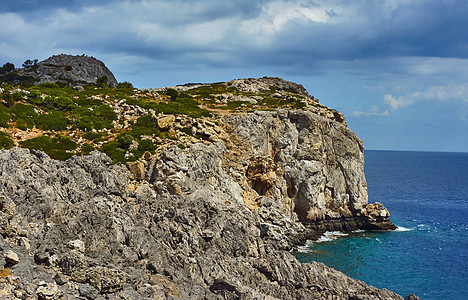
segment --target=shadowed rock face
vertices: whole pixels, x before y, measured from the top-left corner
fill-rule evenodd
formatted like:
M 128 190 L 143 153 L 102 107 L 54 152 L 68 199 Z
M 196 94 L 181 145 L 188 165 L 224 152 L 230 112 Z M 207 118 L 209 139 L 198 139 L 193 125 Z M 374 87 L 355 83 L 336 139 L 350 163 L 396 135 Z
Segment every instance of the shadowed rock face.
M 62 82 L 70 84 L 89 83 L 95 83 L 98 78 L 102 76 L 108 76 L 108 84 L 115 86 L 117 85 L 117 81 L 111 71 L 107 68 L 103 62 L 93 57 L 85 56 L 84 55 L 80 56 L 67 55 L 61 54 L 63 55 L 55 55 L 43 61 L 39 62 L 37 68 L 23 69 L 23 74 L 40 79 L 37 83 L 50 82 Z

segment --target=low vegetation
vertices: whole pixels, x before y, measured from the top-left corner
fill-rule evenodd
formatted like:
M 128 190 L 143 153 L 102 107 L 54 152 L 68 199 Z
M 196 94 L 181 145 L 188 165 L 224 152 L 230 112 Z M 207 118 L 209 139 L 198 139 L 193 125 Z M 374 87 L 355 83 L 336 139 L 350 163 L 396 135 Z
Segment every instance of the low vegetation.
M 306 104 L 305 97 L 292 90 L 277 91 L 275 87 L 256 93 L 245 92 L 224 83 L 206 84 L 183 90 L 172 88 L 157 90 L 137 90 L 128 82 L 119 83 L 116 87 L 110 86 L 106 76 L 99 77 L 96 84 L 82 84 L 46 83 L 36 84 L 30 80 L 21 81 L 21 85 L 11 85 L 5 76 L 18 76 L 13 65 L 5 64 L 0 69 L 0 148 L 7 149 L 16 146 L 44 151 L 52 158 L 64 160 L 74 155 L 87 154 L 95 150 L 103 151 L 115 162 L 123 163 L 139 159 L 145 152 L 154 153 L 160 143 L 172 143 L 183 149 L 187 146 L 177 140 L 181 135 L 200 140 L 208 137 L 194 131 L 195 122 L 179 128 L 176 133 L 158 127 L 155 117 L 159 114 L 181 116 L 194 119 L 213 116 L 214 112 L 224 111 L 235 112 L 284 108 L 303 108 Z M 121 111 L 122 107 L 138 110 L 138 115 L 127 115 Z M 26 67 L 34 67 L 34 61 Z

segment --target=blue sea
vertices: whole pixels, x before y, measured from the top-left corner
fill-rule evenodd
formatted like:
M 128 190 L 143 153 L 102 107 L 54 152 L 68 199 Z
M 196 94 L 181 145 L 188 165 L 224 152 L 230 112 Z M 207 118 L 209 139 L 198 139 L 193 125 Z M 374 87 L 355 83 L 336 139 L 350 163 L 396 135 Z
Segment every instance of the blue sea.
M 301 262 L 320 261 L 353 277 L 379 288 L 387 288 L 403 296 L 413 293 L 425 300 L 437 300 L 444 299 L 457 300 L 468 299 L 467 289 L 468 285 L 468 153 L 373 151 L 365 151 L 365 172 L 368 185 L 369 202 L 382 202 L 390 212 L 392 222 L 400 227 L 397 231 L 387 232 L 356 232 L 347 234 L 336 232 L 329 232 L 317 242 L 309 244 L 295 255 Z

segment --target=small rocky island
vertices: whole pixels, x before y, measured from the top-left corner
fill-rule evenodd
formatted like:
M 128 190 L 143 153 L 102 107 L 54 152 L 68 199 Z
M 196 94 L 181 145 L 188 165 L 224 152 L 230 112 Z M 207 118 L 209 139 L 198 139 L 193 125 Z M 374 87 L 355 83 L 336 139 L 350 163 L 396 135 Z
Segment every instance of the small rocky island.
M 11 69 L 0 76 L 0 146 L 0 207 L 0 298 L 5 299 L 403 299 L 387 289 L 377 289 L 317 262 L 302 264 L 289 252 L 329 230 L 389 230 L 397 228 L 389 221 L 389 213 L 381 203 L 368 204 L 362 141 L 348 128 L 343 114 L 322 105 L 299 84 L 272 77 L 240 79 L 212 84 L 192 84 L 156 89 L 135 89 L 129 82 L 119 83 L 102 62 L 77 56 L 59 55 L 24 69 Z M 419 299 L 412 294 L 405 299 Z

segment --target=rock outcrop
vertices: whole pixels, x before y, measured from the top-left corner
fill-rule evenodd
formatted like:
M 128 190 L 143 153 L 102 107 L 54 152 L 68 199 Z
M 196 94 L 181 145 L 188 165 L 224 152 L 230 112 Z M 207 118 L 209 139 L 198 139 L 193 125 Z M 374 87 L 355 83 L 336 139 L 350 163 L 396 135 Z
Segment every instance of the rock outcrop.
M 103 62 L 93 57 L 85 56 L 86 55 L 77 56 L 61 54 L 50 57 L 38 63 L 37 66 L 26 68 L 21 70 L 20 74 L 24 76 L 29 76 L 37 79 L 36 83 L 53 82 L 60 82 L 73 85 L 95 83 L 98 78 L 102 76 L 107 76 L 107 84 L 114 86 L 117 86 L 117 81 L 111 71 L 107 68 Z
M 41 152 L 17 148 L 0 152 L 0 191 L 10 208 L 2 207 L 6 214 L 14 208 L 16 212 L 14 217 L 1 219 L 11 233 L 0 238 L 0 252 L 7 254 L 10 250 L 18 255 L 14 267 L 6 260 L 2 273 L 6 275 L 0 284 L 0 290 L 8 292 L 4 298 L 69 299 L 80 297 L 93 299 L 181 299 L 403 299 L 393 292 L 374 288 L 319 263 L 301 264 L 289 252 L 276 250 L 272 240 L 265 241 L 262 223 L 244 204 L 243 187 L 225 171 L 224 157 L 228 151 L 223 142 L 207 145 L 198 142 L 184 151 L 176 147 L 170 147 L 148 162 L 146 181 L 130 181 L 128 171 L 121 166 L 113 165 L 103 153 L 93 152 L 90 156 L 74 157 L 64 162 L 52 160 Z
M 226 155 L 231 169 L 241 173 L 246 193 L 251 195 L 250 200 L 245 203 L 252 211 L 257 211 L 261 220 L 269 224 L 279 225 L 283 229 L 287 228 L 286 224 L 302 225 L 316 233 L 335 230 L 350 231 L 360 229 L 387 230 L 396 228 L 389 220 L 388 211 L 380 204 L 368 205 L 367 186 L 364 174 L 363 144 L 359 138 L 341 122 L 308 111 L 292 110 L 281 110 L 274 112 L 258 112 L 246 115 L 227 115 L 223 120 L 228 126 L 231 138 L 228 144 L 234 155 Z

